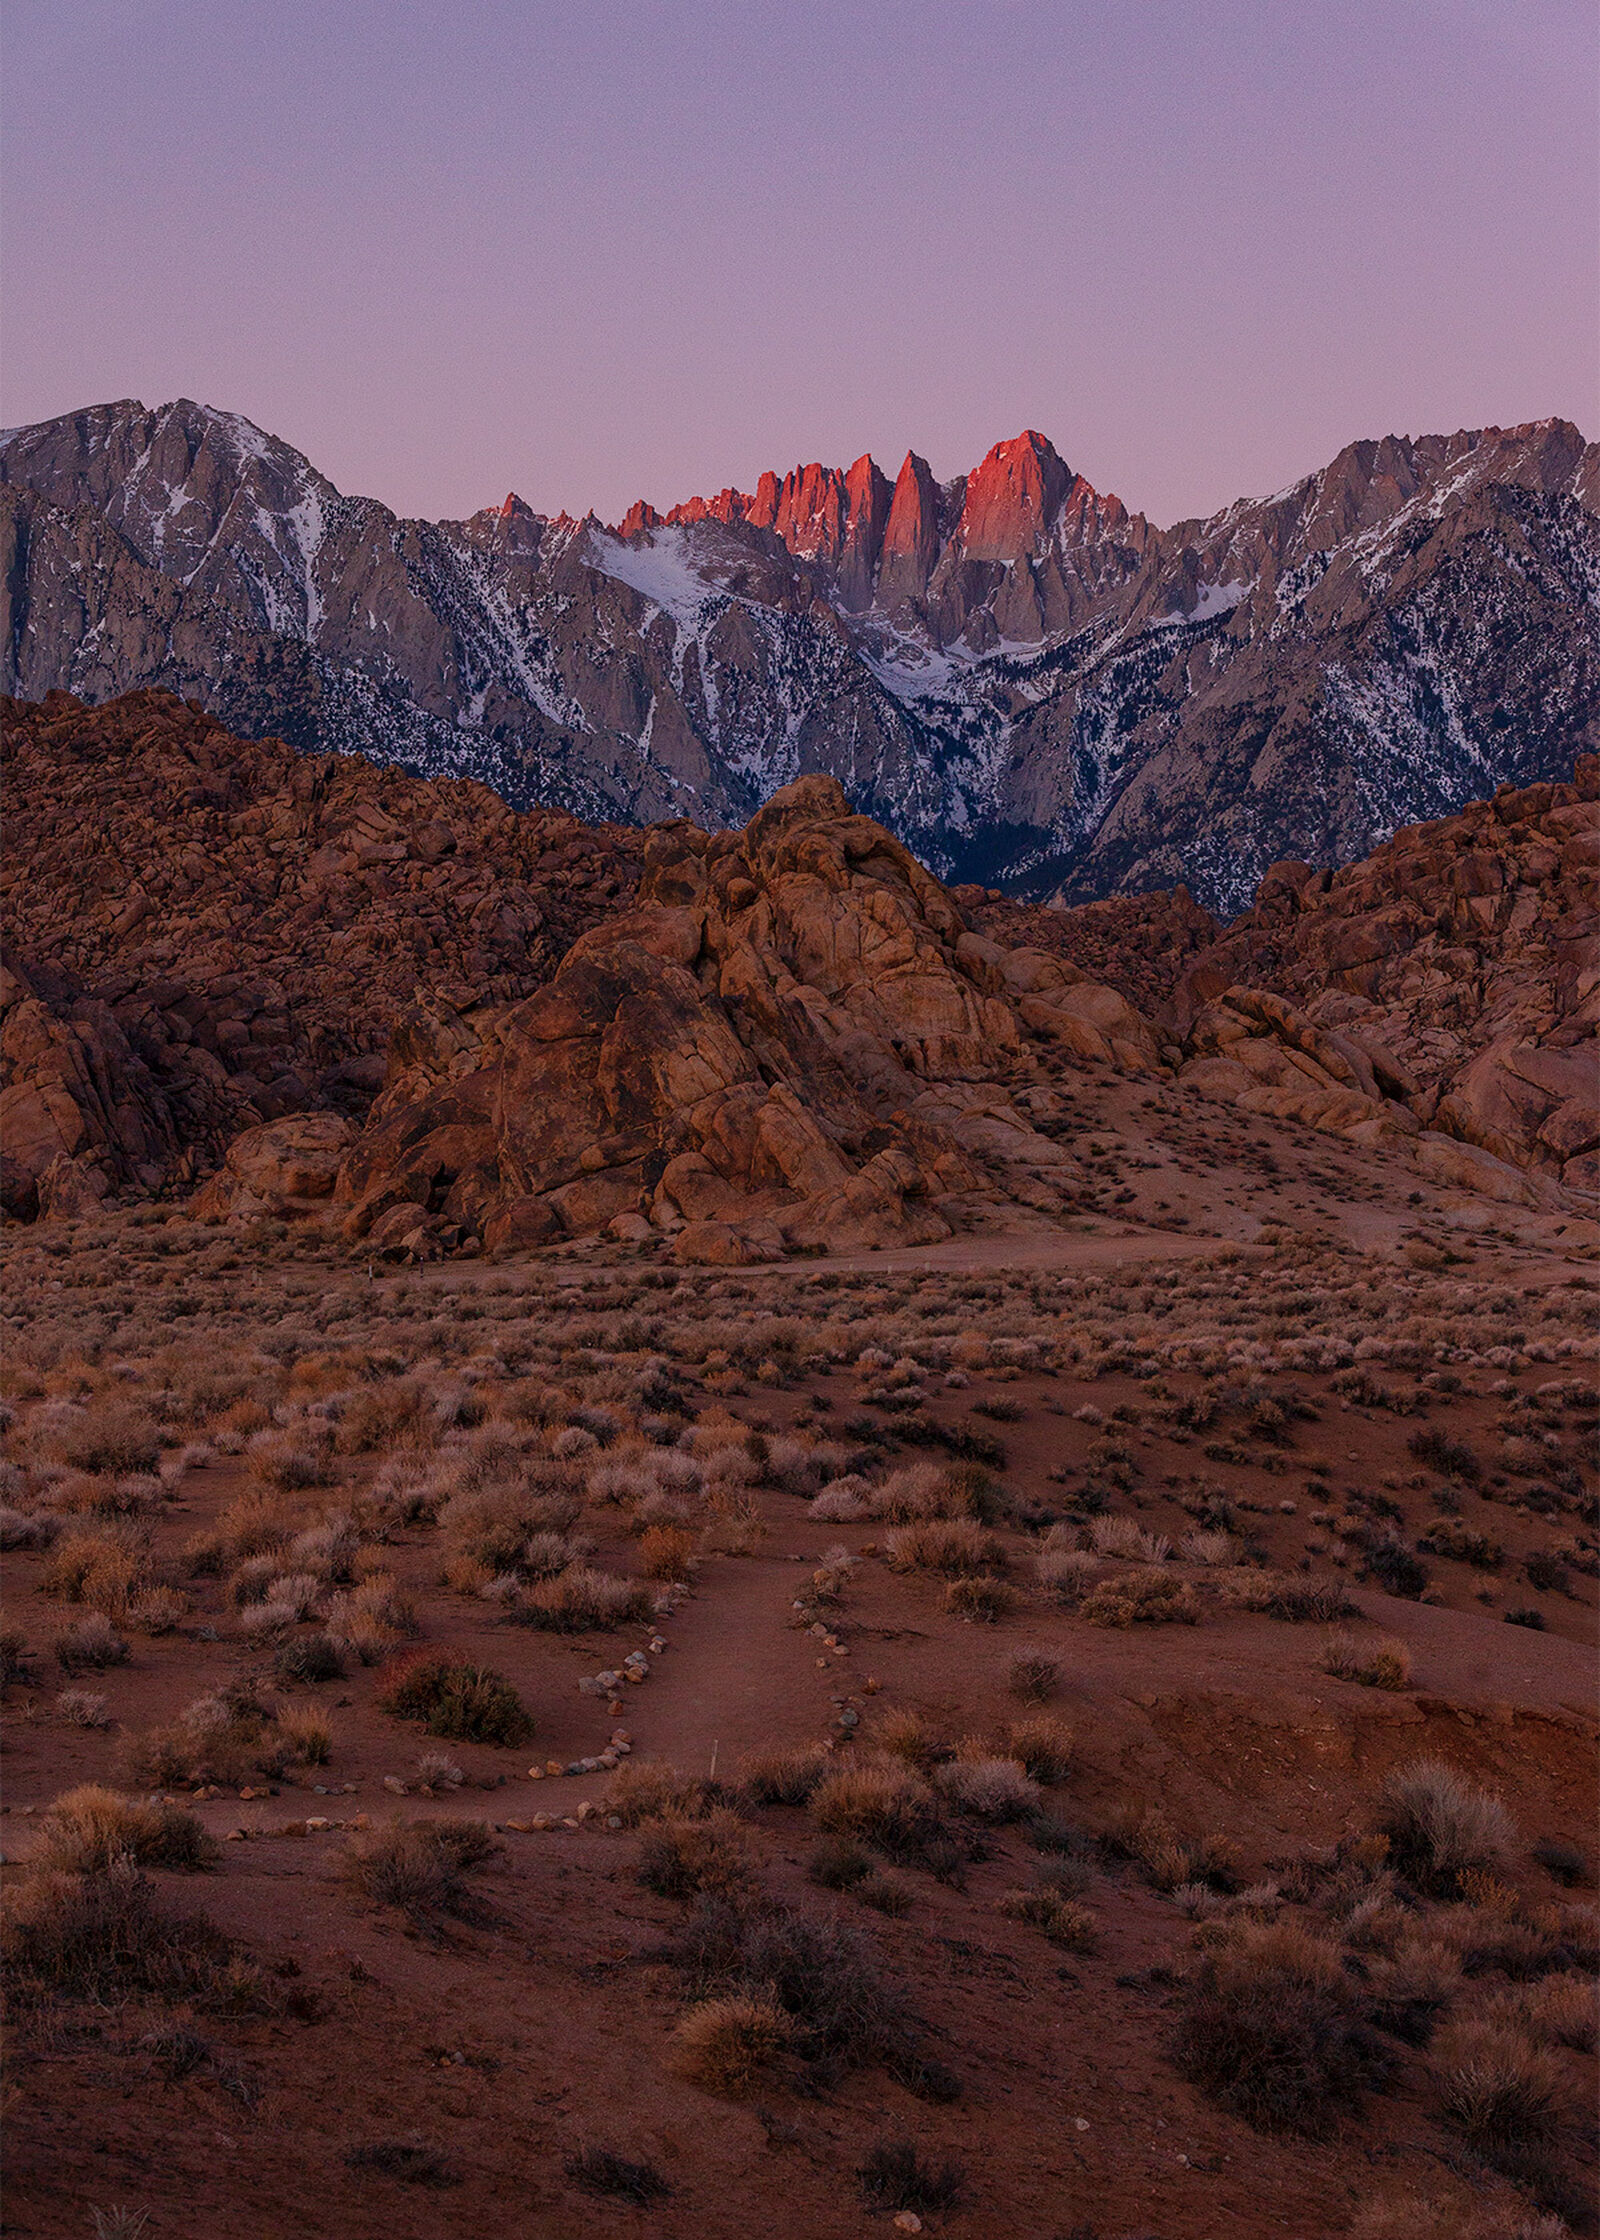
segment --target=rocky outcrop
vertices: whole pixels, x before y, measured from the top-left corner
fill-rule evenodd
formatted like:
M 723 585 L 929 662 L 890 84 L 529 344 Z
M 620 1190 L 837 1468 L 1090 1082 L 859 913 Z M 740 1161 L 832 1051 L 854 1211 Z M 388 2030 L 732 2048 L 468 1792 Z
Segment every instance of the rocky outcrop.
M 966 1221 L 965 1199 L 991 1184 L 989 1162 L 1061 1166 L 1063 1156 L 1014 1107 L 1003 1084 L 1032 1080 L 1049 1045 L 1135 1072 L 1160 1068 L 1154 1035 L 1122 999 L 1041 953 L 1004 952 L 970 932 L 946 892 L 884 828 L 853 814 L 835 781 L 812 777 L 784 790 L 738 835 L 673 824 L 649 835 L 637 907 L 584 934 L 536 996 L 473 1022 L 419 1022 L 396 1036 L 393 1074 L 339 1177 L 346 1234 L 407 1252 L 474 1233 L 493 1245 L 650 1226 L 673 1235 L 678 1256 L 727 1264 L 801 1250 L 933 1242 Z
M 1479 1149 L 1502 1168 L 1536 1171 L 1588 1195 L 1600 1185 L 1600 769 L 1591 756 L 1570 784 L 1504 790 L 1456 817 L 1402 830 L 1368 860 L 1331 875 L 1294 862 L 1277 866 L 1263 883 L 1255 909 L 1195 957 L 1173 991 L 1170 1019 L 1198 1054 L 1214 1048 L 1241 1060 L 1226 1022 L 1241 1010 L 1241 985 L 1272 988 L 1303 1010 L 1306 1027 L 1295 1048 L 1328 1066 L 1327 1048 L 1369 1063 L 1386 1094 L 1403 1098 L 1421 1130 Z M 1434 1150 L 1435 1166 L 1453 1156 Z
M 1402 824 L 1454 811 L 1496 783 L 1560 779 L 1597 739 L 1600 455 L 1566 422 L 1355 444 L 1290 490 L 1163 530 L 1093 488 L 1034 430 L 996 446 L 974 471 L 941 485 L 913 453 L 891 487 L 869 457 L 844 470 L 815 463 L 659 511 L 641 501 L 619 526 L 540 516 L 514 496 L 462 522 L 404 522 L 373 501 L 344 496 L 297 453 L 237 417 L 182 400 L 153 410 L 128 400 L 14 432 L 0 445 L 0 683 L 29 699 L 60 686 L 99 702 L 146 683 L 198 697 L 234 730 L 480 780 L 516 807 L 558 805 L 584 818 L 742 825 L 770 794 L 808 772 L 826 773 L 940 873 L 1071 900 L 1184 885 L 1208 908 L 1240 911 L 1275 859 L 1349 863 Z
M 63 1211 L 66 1194 L 164 1190 L 202 1177 L 241 1133 L 301 1111 L 361 1116 L 383 1082 L 392 1023 L 423 983 L 459 1010 L 531 992 L 578 933 L 632 892 L 640 837 L 586 830 L 564 816 L 517 817 L 481 786 L 423 782 L 349 757 L 301 757 L 280 742 L 243 742 L 171 696 L 149 691 L 93 711 L 61 694 L 36 707 L 3 706 L 7 843 L 0 878 L 9 968 L 0 985 L 0 1123 L 8 1211 Z

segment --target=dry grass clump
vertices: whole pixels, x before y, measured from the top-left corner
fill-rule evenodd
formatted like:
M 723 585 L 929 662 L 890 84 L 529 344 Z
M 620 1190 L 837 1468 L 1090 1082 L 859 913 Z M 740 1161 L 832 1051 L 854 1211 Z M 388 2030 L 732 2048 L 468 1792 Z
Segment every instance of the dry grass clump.
M 295 1758 L 292 1747 L 280 1734 L 274 1713 L 246 1686 L 232 1686 L 192 1702 L 176 1721 L 130 1739 L 124 1752 L 126 1777 L 140 1788 L 155 1789 L 211 1783 L 235 1786 L 282 1773 Z
M 1112 1848 L 1141 1866 L 1157 1889 L 1170 1893 L 1191 1884 L 1227 1894 L 1238 1890 L 1241 1879 L 1234 1851 L 1225 1839 L 1211 1835 L 1192 1837 L 1180 1835 L 1160 1810 L 1135 1808 L 1112 1825 L 1107 1837 Z
M 326 1765 L 331 1759 L 333 1736 L 332 1722 L 327 1713 L 312 1705 L 289 1705 L 278 1712 L 276 1722 L 278 1733 L 296 1763 L 308 1766 Z
M 597 2197 L 619 2199 L 641 2206 L 669 2197 L 672 2189 L 652 2164 L 631 2159 L 604 2147 L 587 2147 L 565 2158 L 563 2172 L 572 2183 Z
M 976 1756 L 956 1758 L 940 1768 L 935 1778 L 938 1791 L 955 1810 L 985 1822 L 1000 1824 L 1026 1819 L 1039 1807 L 1039 1788 L 1013 1757 Z
M 1043 1702 L 1056 1692 L 1060 1684 L 1061 1670 L 1059 1659 L 1038 1649 L 1017 1652 L 1011 1659 L 1007 1672 L 1007 1686 L 1010 1693 L 1025 1702 Z
M 1589 1974 L 1552 1973 L 1533 1983 L 1519 1985 L 1496 1996 L 1486 2007 L 1484 2019 L 1520 2032 L 1536 2043 L 1563 2046 L 1579 2052 L 1595 2053 L 1600 2035 L 1600 1988 Z
M 793 2024 L 792 2051 L 818 2085 L 828 2085 L 847 2071 L 874 2064 L 884 2066 L 911 2090 L 946 2097 L 939 2070 L 921 2054 L 919 2029 L 901 1988 L 885 1976 L 870 1944 L 850 1926 L 783 1909 L 746 1906 L 707 1896 L 697 1900 L 682 1928 L 667 1943 L 664 1956 L 687 1977 L 697 2000 L 742 1995 L 774 2004 Z
M 879 1754 L 901 1759 L 919 1773 L 926 1774 L 948 1754 L 922 1715 L 909 1709 L 897 1709 L 886 1714 L 875 1731 L 874 1744 Z
M 131 1653 L 128 1642 L 104 1614 L 96 1612 L 77 1623 L 57 1638 L 54 1647 L 58 1663 L 64 1672 L 72 1674 L 87 1670 L 102 1670 L 128 1663 Z
M 139 1868 L 124 1855 L 99 1872 L 73 1874 L 44 1869 L 27 1873 L 8 1892 L 0 1925 L 0 1966 L 15 1997 L 30 2005 L 58 1997 L 79 1998 L 113 2008 L 136 1996 L 186 2002 L 211 2011 L 267 2014 L 276 2004 L 261 1975 L 214 1925 L 202 1917 L 173 1915 L 159 1905 Z
M 969 1476 L 930 1464 L 919 1464 L 893 1471 L 870 1497 L 871 1513 L 894 1526 L 933 1520 L 981 1519 L 983 1504 L 979 1493 Z
M 1503 1543 L 1484 1532 L 1470 1528 L 1456 1518 L 1440 1517 L 1430 1521 L 1417 1542 L 1421 1550 L 1487 1570 L 1498 1569 L 1504 1557 Z
M 693 1533 L 679 1527 L 659 1525 L 650 1527 L 641 1536 L 639 1542 L 640 1568 L 646 1578 L 667 1581 L 687 1579 L 691 1575 L 696 1542 Z
M 959 1577 L 949 1581 L 942 1596 L 943 1607 L 965 1623 L 997 1624 L 1016 1607 L 1019 1599 L 1016 1590 L 1003 1580 L 981 1575 Z
M 896 1570 L 925 1570 L 955 1578 L 1002 1570 L 1005 1559 L 1000 1542 L 972 1518 L 958 1517 L 946 1519 L 933 1519 L 897 1527 L 885 1535 L 882 1545 L 886 1560 Z
M 1201 2091 L 1260 2130 L 1319 2137 L 1328 2135 L 1340 2114 L 1358 2109 L 1365 2090 L 1383 2080 L 1389 2064 L 1380 2041 L 1362 2018 L 1352 1985 L 1333 1949 L 1290 1924 L 1246 1924 L 1206 1954 L 1190 1984 L 1172 2041 L 1176 2064 Z
M 1048 1540 L 1035 1557 L 1035 1576 L 1040 1589 L 1067 1608 L 1076 1608 L 1091 1590 L 1098 1575 L 1100 1561 L 1088 1551 L 1052 1543 Z M 1053 1526 L 1052 1533 L 1061 1529 Z
M 273 1655 L 273 1670 L 279 1681 L 321 1684 L 343 1677 L 347 1668 L 341 1643 L 331 1632 L 322 1631 L 281 1640 Z
M 89 1730 L 105 1729 L 111 1722 L 107 1696 L 74 1688 L 60 1691 L 54 1701 L 54 1712 L 67 1724 Z
M 806 1805 L 833 1765 L 833 1754 L 820 1745 L 801 1745 L 752 1753 L 741 1761 L 739 1772 L 740 1793 L 747 1803 L 760 1807 Z
M 390 1574 L 377 1572 L 366 1577 L 346 1595 L 334 1597 L 327 1608 L 327 1633 L 340 1652 L 356 1658 L 364 1667 L 381 1663 L 404 1641 L 421 1631 L 413 1605 Z
M 1297 1580 L 1270 1571 L 1238 1573 L 1226 1583 L 1227 1599 L 1245 1610 L 1293 1623 L 1306 1622 L 1337 1623 L 1360 1615 L 1343 1584 L 1330 1580 Z
M 58 1538 L 46 1559 L 38 1582 L 41 1593 L 69 1602 L 86 1604 L 109 1618 L 125 1620 L 132 1603 L 148 1581 L 149 1547 L 139 1530 L 125 1523 L 108 1523 L 93 1530 L 74 1530 Z
M 1192 1588 L 1171 1572 L 1154 1568 L 1131 1571 L 1100 1582 L 1081 1602 L 1080 1614 L 1088 1624 L 1125 1629 L 1139 1623 L 1166 1623 L 1197 1624 L 1201 1610 Z
M 112 1403 L 85 1409 L 66 1407 L 51 1410 L 48 1425 L 41 1431 L 41 1445 L 67 1468 L 96 1476 L 154 1472 L 160 1457 L 161 1439 L 157 1426 L 142 1408 Z
M 1435 2050 L 1434 2067 L 1442 2115 L 1487 2162 L 1509 2174 L 1535 2174 L 1559 2142 L 1571 2117 L 1571 2104 L 1566 2079 L 1557 2057 L 1514 2028 L 1492 2021 L 1457 2024 Z
M 999 1903 L 1004 1914 L 1038 1929 L 1058 1948 L 1084 1954 L 1094 1951 L 1098 1941 L 1098 1922 L 1089 1910 L 1056 1888 L 1046 1884 L 1035 1888 L 1014 1890 L 1004 1894 Z
M 1075 1739 L 1073 1729 L 1064 1721 L 1047 1713 L 1012 1724 L 1007 1733 L 1007 1756 L 1020 1764 L 1033 1781 L 1052 1785 L 1064 1779 L 1071 1766 Z
M 382 2139 L 354 2144 L 342 2155 L 345 2166 L 355 2172 L 374 2172 L 402 2183 L 440 2188 L 454 2186 L 460 2182 L 441 2150 L 423 2141 Z
M 372 1903 L 394 1907 L 417 1919 L 440 1915 L 474 1918 L 481 1910 L 465 1879 L 468 1872 L 501 1849 L 482 1823 L 461 1819 L 414 1819 L 356 1835 L 344 1849 L 339 1872 L 349 1890 Z
M 1473 1871 L 1495 1875 L 1504 1869 L 1513 1848 L 1513 1827 L 1503 1806 L 1488 1793 L 1471 1785 L 1441 1762 L 1424 1759 L 1394 1771 L 1384 1783 L 1377 1826 L 1388 1840 L 1390 1859 L 1396 1870 L 1417 1888 L 1435 1897 L 1454 1898 L 1463 1894 L 1463 1878 Z
M 442 1739 L 516 1746 L 531 1738 L 535 1725 L 513 1686 L 499 1673 L 445 1650 L 422 1654 L 400 1665 L 378 1696 L 379 1707 L 397 1717 L 419 1721 L 429 1733 Z
M 609 1630 L 630 1622 L 643 1622 L 653 1614 L 654 1597 L 644 1581 L 629 1580 L 576 1563 L 552 1577 L 535 1582 L 507 1613 L 518 1623 L 544 1630 L 564 1633 Z
M 1368 1644 L 1346 1631 L 1330 1635 L 1324 1643 L 1318 1662 L 1328 1675 L 1395 1692 L 1410 1685 L 1412 1670 L 1410 1653 L 1405 1643 L 1391 1636 Z
M 173 1805 L 138 1802 L 91 1783 L 58 1797 L 40 1821 L 37 1840 L 28 1856 L 28 1868 L 82 1875 L 105 1870 L 118 1858 L 131 1859 L 135 1865 L 198 1873 L 216 1866 L 221 1851 L 196 1816 Z
M 832 1772 L 819 1784 L 810 1801 L 811 1816 L 822 1831 L 872 1844 L 895 1858 L 915 1858 L 944 1834 L 943 1821 L 932 1786 L 901 1759 L 886 1755 L 863 1757 Z
M 923 2215 L 939 2214 L 959 2206 L 966 2179 L 964 2167 L 953 2161 L 925 2160 L 912 2140 L 881 2141 L 868 2152 L 857 2172 L 857 2184 L 864 2205 L 872 2212 Z
M 641 1846 L 637 1871 L 640 1883 L 657 1895 L 682 1901 L 706 1894 L 732 1896 L 755 1887 L 757 1876 L 746 1833 L 733 1812 L 714 1810 L 702 1818 L 654 1820 Z
M 673 2066 L 677 2074 L 706 2091 L 738 2099 L 771 2080 L 789 2059 L 797 2035 L 794 2019 L 770 1999 L 748 1994 L 733 1994 L 700 2003 L 689 2010 L 674 2032 Z
M 705 1817 L 715 1807 L 715 1792 L 696 1778 L 685 1776 L 672 1766 L 638 1759 L 619 1767 L 612 1776 L 604 1797 L 606 1814 L 628 1829 L 659 1820 Z
M 326 1485 L 332 1476 L 326 1426 L 304 1422 L 295 1429 L 284 1428 L 261 1431 L 250 1438 L 246 1444 L 247 1471 L 261 1486 L 283 1494 Z

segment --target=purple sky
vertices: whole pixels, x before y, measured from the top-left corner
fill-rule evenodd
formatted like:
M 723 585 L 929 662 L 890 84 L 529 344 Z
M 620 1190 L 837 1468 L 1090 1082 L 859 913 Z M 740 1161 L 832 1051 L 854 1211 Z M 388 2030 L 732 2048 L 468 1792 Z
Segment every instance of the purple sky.
M 1162 522 L 1286 484 L 1355 438 L 1567 414 L 1596 435 L 1596 25 L 1591 0 L 666 0 L 8 0 L 2 417 L 14 424 L 120 395 L 193 397 L 241 411 L 301 447 L 341 486 L 423 515 L 463 514 L 515 488 L 537 508 L 618 515 L 636 495 L 663 504 L 813 458 L 843 465 L 868 448 L 891 473 L 911 445 L 948 476 L 1027 424 L 1049 433 L 1071 465 Z

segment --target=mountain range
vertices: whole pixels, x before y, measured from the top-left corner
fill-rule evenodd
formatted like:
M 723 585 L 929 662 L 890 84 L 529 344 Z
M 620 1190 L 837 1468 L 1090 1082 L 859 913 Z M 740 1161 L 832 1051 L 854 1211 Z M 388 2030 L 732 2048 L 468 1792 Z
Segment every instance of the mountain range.
M 854 807 L 887 825 L 941 875 L 1069 901 L 1185 885 L 1211 910 L 1238 912 L 1273 862 L 1350 863 L 1404 825 L 1452 812 L 1501 785 L 1563 779 L 1600 736 L 1600 451 L 1567 422 L 1360 442 L 1290 489 L 1163 529 L 1087 484 L 1036 431 L 997 445 L 973 472 L 943 483 L 912 453 L 892 481 L 866 456 L 845 470 L 812 465 L 660 511 L 641 501 L 617 524 L 538 515 L 515 495 L 460 522 L 404 520 L 374 500 L 343 495 L 296 450 L 240 417 L 183 399 L 154 409 L 124 399 L 0 436 L 1 690 L 32 701 L 59 687 L 94 703 L 151 684 L 199 701 L 234 731 L 484 782 L 514 807 L 553 806 L 590 820 L 741 825 L 778 789 L 809 773 L 836 777 Z

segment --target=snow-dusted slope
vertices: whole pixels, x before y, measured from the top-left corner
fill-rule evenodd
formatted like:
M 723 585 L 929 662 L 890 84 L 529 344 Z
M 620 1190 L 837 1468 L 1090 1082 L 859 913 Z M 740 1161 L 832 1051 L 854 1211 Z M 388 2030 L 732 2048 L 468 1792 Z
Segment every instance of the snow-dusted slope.
M 1357 445 L 1294 489 L 1162 532 L 1081 481 L 1035 433 L 998 446 L 974 473 L 941 486 L 913 456 L 892 486 L 867 459 L 845 472 L 812 467 L 660 514 L 639 505 L 621 528 L 537 516 L 514 498 L 463 523 L 403 521 L 373 501 L 343 496 L 297 452 L 236 416 L 182 401 L 153 410 L 124 401 L 10 433 L 0 443 L 6 542 L 4 688 L 31 699 L 58 685 L 98 701 L 145 682 L 201 698 L 236 729 L 482 779 L 514 802 L 557 801 L 587 816 L 736 822 L 800 771 L 826 769 L 945 873 L 1077 896 L 1184 881 L 1216 908 L 1239 907 L 1274 857 L 1349 861 L 1401 823 L 1448 811 L 1498 782 L 1559 775 L 1595 736 L 1600 693 L 1600 465 L 1566 423 Z

